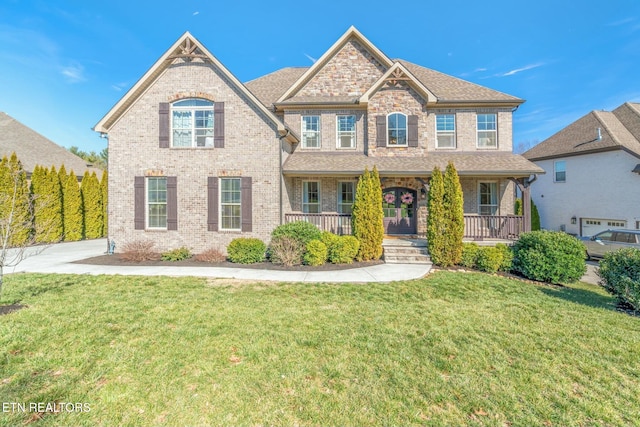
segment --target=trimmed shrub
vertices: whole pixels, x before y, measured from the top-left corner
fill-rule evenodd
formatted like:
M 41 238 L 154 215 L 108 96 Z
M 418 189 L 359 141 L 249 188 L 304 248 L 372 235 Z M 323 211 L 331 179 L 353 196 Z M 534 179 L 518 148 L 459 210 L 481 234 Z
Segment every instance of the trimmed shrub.
M 443 205 L 445 224 L 445 232 L 442 237 L 444 241 L 444 251 L 445 261 L 447 265 L 455 265 L 459 263 L 462 255 L 462 251 L 464 228 L 463 194 L 458 174 L 452 162 L 448 162 L 443 179 L 444 190 L 443 199 Z
M 331 255 L 336 249 L 339 243 L 340 238 L 341 237 L 333 233 L 326 231 L 322 231 L 320 240 L 326 245 L 327 251 L 327 261 L 331 256 Z
M 327 246 L 320 240 L 313 240 L 306 244 L 306 252 L 304 256 L 304 260 L 305 264 L 312 266 L 318 266 L 322 265 L 326 262 L 327 258 Z
M 68 174 L 63 174 L 63 168 L 61 168 L 59 175 L 63 197 L 63 217 L 64 241 L 77 241 L 82 239 L 83 233 L 83 213 L 82 198 L 78 181 L 76 176 L 72 169 Z
M 201 253 L 194 256 L 194 260 L 199 262 L 214 263 L 218 263 L 226 261 L 226 255 L 220 250 L 216 248 L 211 248 L 206 250 Z
M 144 240 L 137 240 L 125 243 L 122 247 L 122 252 L 118 254 L 119 258 L 125 261 L 132 262 L 137 262 L 157 260 L 160 259 L 160 255 L 153 250 L 154 244 L 152 241 Z
M 269 247 L 269 257 L 271 262 L 275 264 L 281 264 L 287 266 L 300 265 L 303 259 L 303 255 L 305 255 L 305 246 L 298 240 L 292 237 L 283 235 L 272 238 Z
M 596 274 L 602 279 L 600 282 L 608 292 L 615 296 L 619 303 L 630 306 L 634 311 L 640 311 L 640 250 L 633 248 L 625 248 L 614 252 L 606 253 L 600 263 L 600 267 Z
M 358 253 L 360 242 L 355 237 L 346 235 L 344 236 L 339 236 L 335 243 L 332 247 L 328 254 L 328 258 L 331 263 L 338 264 L 351 264 Z
M 586 273 L 586 266 L 585 259 L 586 249 L 583 243 L 571 235 L 561 232 L 541 230 L 523 233 L 513 247 L 513 270 L 532 280 L 554 283 L 569 283 L 579 279 Z
M 500 271 L 507 272 L 511 271 L 513 262 L 513 252 L 511 247 L 505 244 L 499 243 L 494 246 L 502 252 L 502 260 L 501 264 L 499 268 Z
M 443 203 L 444 197 L 444 183 L 443 176 L 439 168 L 435 167 L 432 173 L 428 198 L 427 231 L 426 229 L 428 247 L 429 253 L 434 264 L 445 267 L 449 266 L 445 252 L 445 244 L 444 235 L 446 231 L 446 225 L 444 207 Z
M 84 214 L 85 238 L 90 239 L 101 238 L 103 231 L 103 220 L 102 191 L 97 176 L 94 171 L 90 174 L 87 170 L 83 177 L 81 185 L 81 193 L 83 202 Z
M 352 210 L 352 234 L 359 242 L 359 247 L 357 258 L 360 261 L 376 260 L 382 256 L 383 251 L 382 244 L 384 237 L 384 217 L 382 205 L 382 190 L 379 175 L 375 165 L 371 173 L 366 168 L 358 182 Z
M 479 249 L 479 247 L 476 243 L 470 242 L 464 242 L 462 249 L 462 254 L 460 264 L 461 265 L 467 268 L 476 268 L 476 261 Z
M 250 264 L 263 261 L 265 256 L 266 246 L 260 239 L 254 238 L 236 238 L 231 241 L 227 248 L 228 257 L 231 262 L 243 264 Z
M 303 247 L 310 241 L 313 240 L 320 239 L 321 232 L 314 224 L 304 221 L 296 221 L 280 225 L 274 229 L 271 235 L 272 238 L 276 238 L 282 236 L 286 236 L 296 240 L 301 243 Z
M 541 229 L 539 212 L 535 203 L 531 199 L 531 205 L 530 209 L 531 217 L 531 227 L 532 231 L 536 231 Z M 514 213 L 517 215 L 523 215 L 523 202 L 521 198 L 516 198 L 514 206 Z
M 108 235 L 108 218 L 107 214 L 108 200 L 108 177 L 106 169 L 102 174 L 100 182 L 101 199 L 102 211 L 102 217 L 103 223 L 102 232 L 102 236 L 105 237 Z
M 182 247 L 175 249 L 162 253 L 161 260 L 166 261 L 180 261 L 188 259 L 193 256 L 189 249 L 186 247 Z
M 0 162 L 0 221 L 3 234 L 0 238 L 1 245 L 19 246 L 31 243 L 33 239 L 32 238 L 33 217 L 31 209 L 34 198 L 29 192 L 26 175 L 21 163 L 14 152 L 9 159 L 5 156 Z M 8 243 L 4 240 L 8 238 Z
M 484 272 L 493 273 L 497 272 L 500 268 L 502 264 L 503 260 L 503 251 L 497 247 L 487 246 L 483 246 L 485 247 L 480 247 L 477 253 L 476 264 L 477 269 Z

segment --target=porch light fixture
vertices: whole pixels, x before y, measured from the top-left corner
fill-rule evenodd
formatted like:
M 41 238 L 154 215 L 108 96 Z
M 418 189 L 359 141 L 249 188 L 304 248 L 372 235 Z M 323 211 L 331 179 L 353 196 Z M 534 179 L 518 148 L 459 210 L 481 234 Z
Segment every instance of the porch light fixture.
M 576 216 L 572 216 L 571 219 L 571 224 L 574 225 L 577 223 L 577 219 Z

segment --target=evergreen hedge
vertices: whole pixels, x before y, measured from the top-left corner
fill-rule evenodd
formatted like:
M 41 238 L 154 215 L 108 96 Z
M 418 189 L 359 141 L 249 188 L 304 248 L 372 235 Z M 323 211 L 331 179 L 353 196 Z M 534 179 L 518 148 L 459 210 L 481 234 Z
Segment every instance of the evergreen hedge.
M 445 261 L 448 266 L 459 264 L 462 254 L 462 250 L 464 229 L 463 193 L 458 174 L 452 162 L 449 162 L 446 168 L 443 180 L 444 191 L 443 198 L 443 204 L 445 231 L 443 236 Z
M 442 266 L 448 266 L 445 245 L 446 243 L 444 235 L 446 231 L 446 221 L 444 209 L 444 178 L 439 168 L 435 166 L 431 177 L 427 203 L 428 207 L 427 226 L 427 241 L 429 253 L 434 264 Z
M 90 174 L 87 170 L 82 178 L 81 191 L 84 209 L 84 234 L 86 239 L 93 239 L 101 237 L 103 228 L 102 207 L 102 199 L 100 186 L 95 171 Z
M 371 173 L 366 168 L 359 180 L 356 189 L 352 212 L 352 234 L 359 242 L 359 247 L 356 259 L 359 261 L 378 260 L 382 255 L 383 250 L 382 245 L 384 235 L 384 225 L 383 221 L 384 217 L 382 206 L 382 190 L 379 175 L 375 165 Z
M 2 230 L 5 234 L 0 237 L 0 243 L 4 244 L 4 237 L 9 234 L 9 242 L 6 242 L 11 246 L 19 246 L 25 244 L 30 238 L 32 232 L 32 228 L 30 206 L 30 195 L 26 175 L 21 164 L 14 152 L 10 158 L 4 157 L 0 162 L 0 219 L 3 223 Z M 5 229 L 7 224 L 11 229 Z
M 63 219 L 64 241 L 77 241 L 83 239 L 83 206 L 79 183 L 75 174 L 72 169 L 68 174 L 63 175 L 63 168 L 59 173 L 62 188 L 63 200 Z

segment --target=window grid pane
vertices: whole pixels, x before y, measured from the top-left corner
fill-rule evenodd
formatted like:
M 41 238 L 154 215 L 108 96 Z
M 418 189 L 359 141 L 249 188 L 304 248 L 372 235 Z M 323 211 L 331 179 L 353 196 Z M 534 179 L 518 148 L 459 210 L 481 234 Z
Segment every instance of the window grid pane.
M 167 204 L 166 177 L 154 177 L 152 178 L 147 178 L 147 226 L 150 228 L 167 228 Z
M 406 135 L 407 131 L 406 115 L 399 113 L 393 113 L 388 116 L 387 126 L 388 128 L 388 145 L 393 146 L 402 146 L 407 145 Z
M 498 206 L 497 183 L 479 183 L 479 215 L 493 215 L 497 214 Z
M 344 214 L 352 214 L 352 207 L 354 200 L 354 182 L 340 182 L 338 185 L 338 212 Z
M 176 102 L 172 104 L 172 147 L 213 147 L 214 121 L 213 102 L 207 100 L 197 99 L 190 99 Z
M 356 124 L 355 116 L 350 115 L 348 116 L 337 116 L 337 134 L 338 144 L 339 148 L 355 148 L 355 143 L 356 133 L 355 122 Z
M 477 114 L 477 146 L 480 148 L 497 148 L 497 125 L 496 114 Z
M 240 178 L 221 178 L 220 184 L 221 212 L 221 229 L 228 230 L 241 230 L 241 193 Z
M 455 148 L 455 115 L 451 114 L 445 114 L 441 115 L 436 115 L 436 144 L 437 148 Z
M 302 148 L 320 148 L 320 116 L 302 116 Z
M 320 213 L 319 182 L 313 181 L 304 181 L 303 184 L 303 200 L 302 207 L 304 213 Z
M 566 162 L 564 161 L 558 161 L 554 163 L 555 173 L 555 182 L 566 182 Z

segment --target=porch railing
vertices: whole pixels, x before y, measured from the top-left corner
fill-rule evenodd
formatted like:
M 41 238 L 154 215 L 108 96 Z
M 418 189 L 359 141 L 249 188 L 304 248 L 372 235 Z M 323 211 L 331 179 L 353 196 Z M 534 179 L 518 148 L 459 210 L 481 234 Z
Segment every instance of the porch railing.
M 491 239 L 496 239 L 517 240 L 521 233 L 524 232 L 524 222 L 522 216 L 510 215 L 503 216 L 493 215 L 464 215 L 465 230 L 464 237 L 476 240 Z
M 510 215 L 503 216 L 464 214 L 464 221 L 465 226 L 464 235 L 465 238 L 477 240 L 490 239 L 516 240 L 524 230 L 524 222 L 522 216 Z M 351 214 L 323 213 L 314 214 L 308 213 L 288 213 L 284 215 L 286 223 L 300 220 L 312 223 L 322 230 L 332 232 L 336 234 L 345 235 L 351 234 Z
M 329 231 L 335 234 L 344 235 L 351 235 L 351 214 L 325 213 L 320 213 L 316 214 L 306 213 L 289 213 L 285 215 L 285 223 L 297 221 L 306 221 L 316 225 L 321 231 Z

